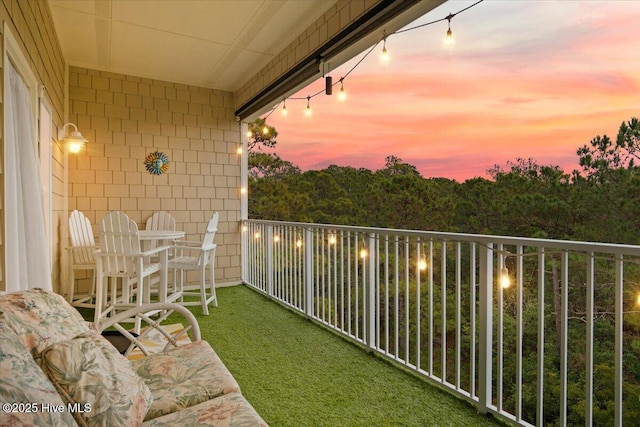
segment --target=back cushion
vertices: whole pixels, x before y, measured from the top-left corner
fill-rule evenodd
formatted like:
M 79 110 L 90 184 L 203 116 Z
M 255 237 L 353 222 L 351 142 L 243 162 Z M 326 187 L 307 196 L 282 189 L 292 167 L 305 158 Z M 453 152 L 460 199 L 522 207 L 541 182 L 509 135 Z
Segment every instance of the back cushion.
M 52 344 L 67 340 L 89 330 L 89 326 L 84 320 L 78 311 L 74 308 L 60 295 L 41 289 L 31 289 L 31 290 L 16 292 L 0 296 L 0 312 L 3 316 L 3 321 L 20 339 L 33 355 L 37 355 Z
M 15 426 L 24 425 L 47 426 L 76 426 L 74 419 L 51 382 L 37 364 L 21 341 L 4 323 L 3 315 L 0 313 L 0 402 L 11 405 L 0 412 L 0 426 Z M 17 406 L 28 402 L 29 406 Z

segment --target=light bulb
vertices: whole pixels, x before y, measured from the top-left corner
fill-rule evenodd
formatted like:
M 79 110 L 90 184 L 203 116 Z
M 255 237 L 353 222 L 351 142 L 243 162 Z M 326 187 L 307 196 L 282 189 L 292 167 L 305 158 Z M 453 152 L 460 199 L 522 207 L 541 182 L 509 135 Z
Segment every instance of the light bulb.
M 499 279 L 501 287 L 505 289 L 510 287 L 511 284 L 509 276 L 509 272 L 507 268 L 503 267 L 500 272 L 500 279 Z
M 343 86 L 343 80 L 341 77 L 340 82 L 340 90 L 338 94 L 338 100 L 341 101 L 341 102 L 346 100 L 347 96 Z
M 246 138 L 251 138 L 253 135 L 251 131 L 247 131 L 246 136 L 248 137 Z
M 276 243 L 280 241 L 280 237 L 277 235 L 275 235 L 273 239 Z
M 454 42 L 451 29 L 449 28 L 447 31 L 445 39 L 445 45 L 450 46 L 451 46 L 455 43 Z
M 637 304 L 640 305 L 640 293 L 638 293 L 637 300 Z
M 281 115 L 283 116 L 287 116 L 288 112 L 286 105 L 286 104 L 283 103 L 283 106 L 281 110 Z
M 242 194 L 246 194 L 247 190 L 245 187 L 241 187 L 240 189 L 240 193 Z
M 336 244 L 337 240 L 335 235 L 334 234 L 330 234 L 329 237 L 329 244 L 333 245 Z
M 262 133 L 265 135 L 269 134 L 269 128 L 265 125 L 262 130 Z
M 383 44 L 382 54 L 381 55 L 381 60 L 384 62 L 388 62 L 389 60 L 389 54 L 386 47 L 386 41 L 384 46 Z
M 296 247 L 300 248 L 302 245 L 302 240 L 298 239 L 296 242 Z
M 68 144 L 69 153 L 70 152 L 76 154 L 80 152 L 84 144 L 85 143 L 79 142 L 72 142 Z
M 361 249 L 360 252 L 360 256 L 363 260 L 364 259 L 367 257 L 368 253 L 366 249 Z
M 255 239 L 259 239 L 261 236 L 260 232 L 255 232 L 254 237 Z
M 242 231 L 245 232 L 248 230 L 248 227 L 245 225 L 242 226 Z
M 418 268 L 423 271 L 427 269 L 427 261 L 425 257 L 422 257 L 419 262 L 418 264 Z
M 243 149 L 242 147 L 238 147 L 236 153 L 237 151 L 237 154 L 241 155 L 243 153 Z
M 307 105 L 305 111 L 305 116 L 309 117 L 312 115 L 312 111 L 310 105 L 310 96 L 308 96 L 307 99 Z

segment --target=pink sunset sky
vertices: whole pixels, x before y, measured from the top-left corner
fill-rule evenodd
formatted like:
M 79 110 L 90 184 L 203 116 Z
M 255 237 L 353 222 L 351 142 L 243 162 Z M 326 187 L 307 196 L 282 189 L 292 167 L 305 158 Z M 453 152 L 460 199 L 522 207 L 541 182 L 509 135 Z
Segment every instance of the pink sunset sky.
M 490 167 L 520 158 L 532 158 L 542 165 L 559 165 L 568 172 L 578 168 L 576 150 L 597 135 L 607 134 L 614 139 L 621 122 L 640 115 L 640 0 L 537 1 L 529 0 L 487 0 L 454 17 L 451 26 L 455 42 L 452 47 L 446 47 L 443 42 L 447 27 L 446 21 L 402 33 L 389 35 L 386 43 L 391 59 L 386 65 L 380 61 L 381 44 L 343 81 L 348 100 L 339 103 L 336 95 L 340 87 L 335 85 L 332 97 L 322 94 L 311 99 L 312 117 L 305 117 L 306 100 L 287 100 L 287 117 L 280 115 L 281 104 L 266 120 L 279 131 L 275 153 L 305 170 L 324 168 L 332 164 L 376 170 L 383 167 L 385 156 L 394 155 L 417 167 L 424 177 L 444 177 L 460 181 L 479 176 L 486 177 Z M 409 27 L 446 17 L 463 9 L 476 1 L 450 0 L 413 23 Z M 292 96 L 301 99 L 322 90 L 325 82 L 322 78 Z M 364 53 L 329 73 L 336 82 L 351 69 Z

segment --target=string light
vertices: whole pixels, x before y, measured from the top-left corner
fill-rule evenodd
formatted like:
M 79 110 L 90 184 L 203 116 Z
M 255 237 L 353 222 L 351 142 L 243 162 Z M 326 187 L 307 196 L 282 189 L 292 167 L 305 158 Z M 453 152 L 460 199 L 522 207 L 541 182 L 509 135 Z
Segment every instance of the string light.
M 247 225 L 243 225 L 242 227 L 242 231 L 245 232 L 249 229 L 248 228 Z
M 264 135 L 268 135 L 269 134 L 269 130 L 268 126 L 265 125 L 262 130 L 262 132 Z
M 338 94 L 338 100 L 342 102 L 345 101 L 347 96 L 345 91 L 344 88 L 343 81 L 344 79 L 342 78 L 339 80 L 340 84 L 340 90 Z
M 259 239 L 261 236 L 260 232 L 255 232 L 254 234 L 254 238 L 257 239 Z
M 446 33 L 445 41 L 445 45 L 449 46 L 453 46 L 454 41 L 450 25 L 451 24 L 451 20 L 454 16 L 453 14 L 449 14 L 446 18 L 448 22 L 448 29 Z
M 364 248 L 360 250 L 360 256 L 363 260 L 364 259 L 367 257 L 368 253 L 368 251 Z
M 337 243 L 337 239 L 335 234 L 331 233 L 329 236 L 329 237 L 328 241 L 330 245 L 335 245 Z
M 241 155 L 243 152 L 243 148 L 240 146 L 239 146 L 236 151 L 237 154 Z
M 344 90 L 344 79 L 350 75 L 369 55 L 376 48 L 381 41 L 383 45 L 382 50 L 381 60 L 385 62 L 389 60 L 390 56 L 386 46 L 386 42 L 388 37 L 410 31 L 442 22 L 447 20 L 448 26 L 444 42 L 447 46 L 455 44 L 450 24 L 452 19 L 459 14 L 464 12 L 483 2 L 485 0 L 477 0 L 476 2 L 462 9 L 455 13 L 450 13 L 445 17 L 410 27 L 407 27 L 389 34 L 383 29 L 383 37 L 367 51 L 357 63 L 339 80 L 340 88 L 338 95 L 338 101 L 344 101 L 347 96 Z M 286 116 L 288 112 L 286 106 L 285 100 L 307 100 L 307 105 L 305 111 L 305 116 L 309 117 L 313 114 L 310 105 L 310 99 L 322 94 L 330 94 L 331 91 L 327 84 L 332 87 L 339 82 L 333 83 L 328 75 L 325 79 L 325 87 L 321 90 L 313 94 L 306 97 L 297 97 L 283 98 L 282 101 L 281 115 Z M 265 115 L 265 120 L 279 107 L 279 103 Z M 247 135 L 250 139 L 253 135 L 248 131 Z
M 277 243 L 281 240 L 280 239 L 279 235 L 274 235 L 273 239 L 275 243 Z
M 241 187 L 240 189 L 240 193 L 242 194 L 246 194 L 247 190 L 245 187 Z
M 296 247 L 298 248 L 302 247 L 302 241 L 299 237 L 296 242 Z
M 387 40 L 386 31 L 384 34 L 383 43 L 383 47 L 381 56 L 381 60 L 384 62 L 388 62 L 389 60 L 389 54 L 386 47 L 386 38 Z
M 247 138 L 251 138 L 253 135 L 251 131 L 249 129 L 246 134 Z
M 310 105 L 310 101 L 311 97 L 309 96 L 307 96 L 307 105 L 305 111 L 305 116 L 309 117 L 312 115 L 312 111 Z
M 428 263 L 427 265 L 426 255 L 422 255 L 420 260 L 418 264 L 418 268 L 423 271 L 427 269 Z
M 510 287 L 511 283 L 508 269 L 504 266 L 500 271 L 500 276 L 499 280 L 501 287 L 505 289 Z

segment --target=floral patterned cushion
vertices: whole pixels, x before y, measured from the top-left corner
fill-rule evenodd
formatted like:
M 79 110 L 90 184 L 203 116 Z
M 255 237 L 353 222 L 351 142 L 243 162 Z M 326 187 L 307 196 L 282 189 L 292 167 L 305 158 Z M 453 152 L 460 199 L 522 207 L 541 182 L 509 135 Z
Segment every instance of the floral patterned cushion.
M 107 341 L 93 330 L 79 335 L 70 340 L 54 343 L 42 352 L 42 366 L 64 400 L 71 404 L 79 404 L 90 411 L 73 413 L 79 425 L 96 426 L 140 426 L 152 401 L 151 391 L 132 369 L 128 360 L 123 356 Z
M 161 353 L 153 354 L 143 359 L 132 361 L 132 367 L 149 387 L 153 396 L 153 403 L 146 416 L 147 420 L 177 411 L 206 401 L 226 393 L 239 392 L 240 387 L 209 344 L 205 341 L 198 341 Z
M 42 404 L 50 405 L 46 407 L 66 408 L 54 387 L 32 357 L 28 350 L 16 335 L 3 324 L 3 314 L 0 313 L 0 403 L 20 404 L 29 403 L 29 406 L 18 406 L 10 407 L 11 411 L 1 410 L 0 415 L 0 426 L 19 426 L 23 425 L 36 426 L 58 426 L 63 427 L 77 425 L 70 413 L 66 411 L 55 412 L 43 409 Z
M 169 427 L 178 426 L 182 426 L 199 427 L 204 426 L 227 427 L 269 427 L 246 399 L 240 393 L 230 393 L 171 414 L 169 414 L 144 422 L 143 426 Z
M 0 312 L 5 315 L 4 320 L 9 327 L 17 334 L 34 356 L 42 351 L 50 345 L 54 343 L 67 340 L 90 329 L 78 311 L 71 306 L 62 296 L 42 289 L 32 289 L 30 290 L 17 292 L 4 295 L 0 299 Z

